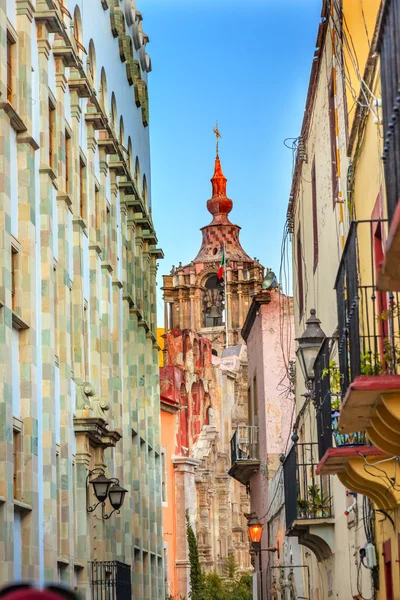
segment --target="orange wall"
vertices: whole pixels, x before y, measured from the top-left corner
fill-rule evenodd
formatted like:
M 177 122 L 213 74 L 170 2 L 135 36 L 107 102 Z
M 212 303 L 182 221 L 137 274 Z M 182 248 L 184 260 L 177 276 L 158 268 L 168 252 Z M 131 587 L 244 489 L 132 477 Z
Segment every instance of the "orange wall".
M 176 414 L 169 413 L 161 409 L 161 444 L 165 452 L 167 475 L 167 503 L 163 505 L 163 517 L 164 541 L 168 546 L 168 568 L 169 590 L 166 590 L 166 598 L 169 594 L 174 597 L 177 592 L 177 581 L 175 565 L 176 557 L 176 525 L 175 494 L 174 469 L 171 458 L 175 450 L 175 438 Z

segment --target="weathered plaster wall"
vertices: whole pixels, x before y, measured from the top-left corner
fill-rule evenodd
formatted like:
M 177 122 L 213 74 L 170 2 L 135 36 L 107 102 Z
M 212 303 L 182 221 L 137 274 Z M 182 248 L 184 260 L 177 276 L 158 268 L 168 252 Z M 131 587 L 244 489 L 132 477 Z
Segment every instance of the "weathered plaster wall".
M 332 191 L 331 144 L 329 117 L 329 91 L 332 72 L 332 26 L 329 22 L 325 46 L 321 51 L 319 80 L 316 89 L 312 114 L 306 115 L 311 119 L 308 137 L 304 141 L 307 160 L 301 163 L 301 171 L 295 203 L 292 247 L 293 257 L 295 331 L 296 338 L 302 334 L 311 308 L 315 308 L 323 330 L 329 338 L 334 334 L 337 324 L 337 309 L 334 285 L 342 253 L 343 240 L 347 233 L 349 224 L 347 189 L 347 178 L 349 163 L 346 151 L 347 145 L 347 127 L 345 115 L 346 108 L 344 83 L 338 62 L 336 99 L 338 112 L 338 124 L 341 171 L 341 188 L 343 192 L 343 204 L 334 204 Z M 318 564 L 315 555 L 303 547 L 303 561 L 310 566 L 312 596 L 321 600 L 330 596 L 343 598 L 357 594 L 356 579 L 356 549 L 365 544 L 365 538 L 360 520 L 350 526 L 344 514 L 346 503 L 345 489 L 335 477 L 331 477 L 331 489 L 335 519 L 333 531 L 333 557 Z M 299 422 L 298 433 L 301 441 L 317 441 L 316 419 L 314 406 L 310 402 Z M 314 240 L 312 174 L 313 161 L 315 160 L 317 220 L 318 262 L 314 262 Z M 305 383 L 298 362 L 296 376 L 296 403 L 298 412 L 304 404 Z M 299 235 L 301 240 L 301 260 L 303 276 L 304 311 L 300 314 L 297 241 Z M 362 588 L 366 595 L 370 595 L 370 578 L 367 570 L 361 569 Z M 366 174 L 367 187 L 375 177 L 374 173 Z M 377 191 L 374 183 L 369 193 L 373 196 Z M 358 21 L 358 30 L 361 35 L 361 28 Z M 379 148 L 375 145 L 377 156 Z M 332 357 L 337 361 L 337 355 Z

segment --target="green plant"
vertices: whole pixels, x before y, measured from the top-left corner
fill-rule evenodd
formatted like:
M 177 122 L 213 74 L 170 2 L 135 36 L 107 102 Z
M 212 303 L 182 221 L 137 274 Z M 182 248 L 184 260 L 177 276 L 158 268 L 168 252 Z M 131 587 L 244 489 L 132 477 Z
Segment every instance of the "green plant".
M 200 563 L 197 542 L 193 529 L 190 523 L 188 511 L 186 511 L 186 530 L 189 552 L 190 574 L 190 585 L 191 589 L 190 596 L 191 600 L 204 600 L 203 594 L 204 578 L 203 572 Z
M 206 600 L 252 600 L 252 575 L 246 574 L 240 576 L 236 573 L 234 577 L 225 579 L 221 577 L 215 572 L 205 574 L 204 578 L 203 599 Z
M 236 562 L 235 557 L 234 555 L 229 555 L 225 560 L 225 561 L 223 569 L 224 575 L 230 579 L 235 579 L 238 570 L 238 566 Z
M 383 370 L 382 364 L 379 358 L 379 353 L 372 353 L 370 350 L 360 354 L 360 371 L 362 375 L 369 376 L 379 375 L 382 374 Z
M 340 370 L 335 360 L 329 360 L 329 368 L 323 369 L 322 374 L 322 379 L 329 375 L 330 379 L 330 389 L 333 394 L 340 394 L 341 388 L 341 377 Z
M 326 510 L 330 508 L 330 497 L 322 492 L 319 485 L 314 484 L 310 484 L 308 487 L 308 498 L 311 511 L 315 513 L 323 515 Z
M 306 516 L 309 511 L 310 507 L 309 502 L 307 499 L 302 498 L 298 498 L 297 500 L 297 504 L 298 510 L 300 516 Z

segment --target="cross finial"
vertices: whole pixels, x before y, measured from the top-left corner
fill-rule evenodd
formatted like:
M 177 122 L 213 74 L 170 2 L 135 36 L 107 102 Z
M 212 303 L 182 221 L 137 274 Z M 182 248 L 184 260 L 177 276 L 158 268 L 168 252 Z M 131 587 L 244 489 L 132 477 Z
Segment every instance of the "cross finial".
M 216 154 L 218 157 L 219 143 L 219 138 L 223 138 L 222 137 L 220 134 L 218 127 L 218 121 L 216 122 L 216 126 L 213 130 L 214 133 L 216 137 Z

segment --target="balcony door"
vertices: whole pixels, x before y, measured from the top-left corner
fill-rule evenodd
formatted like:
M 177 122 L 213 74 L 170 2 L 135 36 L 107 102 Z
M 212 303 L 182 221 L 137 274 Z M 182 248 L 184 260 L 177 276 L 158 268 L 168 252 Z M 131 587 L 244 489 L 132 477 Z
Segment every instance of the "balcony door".
M 393 584 L 392 567 L 392 562 L 391 541 L 387 540 L 383 545 L 383 553 L 384 573 L 386 596 L 386 600 L 394 600 Z

